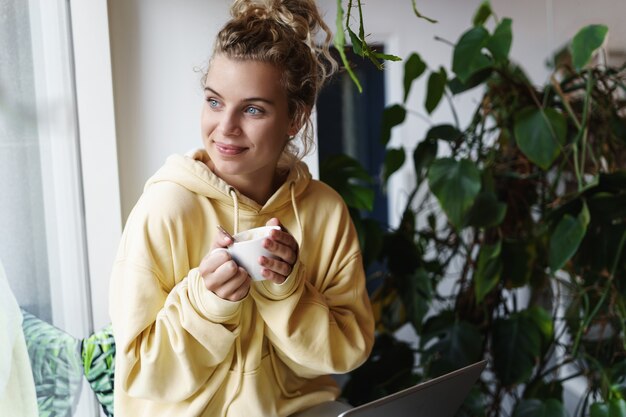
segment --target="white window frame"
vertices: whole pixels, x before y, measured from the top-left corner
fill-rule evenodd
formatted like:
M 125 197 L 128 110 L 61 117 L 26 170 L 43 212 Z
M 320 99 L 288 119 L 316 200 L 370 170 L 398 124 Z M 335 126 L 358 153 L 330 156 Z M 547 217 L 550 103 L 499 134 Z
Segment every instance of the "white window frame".
M 93 328 L 97 330 L 109 323 L 108 300 L 110 274 L 122 231 L 120 194 L 115 124 L 108 13 L 107 0 L 68 0 L 71 13 L 72 41 L 73 43 L 80 151 L 82 167 L 86 235 L 92 311 L 93 315 Z

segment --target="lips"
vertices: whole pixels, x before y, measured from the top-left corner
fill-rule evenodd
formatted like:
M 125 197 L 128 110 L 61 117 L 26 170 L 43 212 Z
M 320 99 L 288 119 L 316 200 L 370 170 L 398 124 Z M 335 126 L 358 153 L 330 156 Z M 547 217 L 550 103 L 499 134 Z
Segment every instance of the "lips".
M 215 147 L 217 151 L 221 154 L 225 156 L 233 156 L 238 155 L 246 151 L 247 151 L 248 147 L 243 147 L 232 145 L 216 142 L 214 142 Z

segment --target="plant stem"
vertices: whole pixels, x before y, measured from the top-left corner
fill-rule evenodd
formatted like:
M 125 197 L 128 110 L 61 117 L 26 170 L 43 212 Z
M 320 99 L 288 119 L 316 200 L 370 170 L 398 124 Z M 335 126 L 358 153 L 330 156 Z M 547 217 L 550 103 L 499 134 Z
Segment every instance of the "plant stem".
M 553 74 L 551 77 L 551 82 L 554 89 L 557 94 L 561 99 L 564 106 L 566 110 L 572 119 L 578 130 L 582 129 L 581 128 L 581 123 L 577 118 L 567 99 L 563 93 L 558 82 Z
M 456 126 L 458 130 L 461 130 L 460 123 L 452 98 L 450 94 L 447 90 L 444 90 L 444 94 L 450 106 L 451 111 L 455 122 L 455 126 Z
M 456 44 L 446 39 L 442 38 L 438 36 L 436 36 L 433 38 L 437 41 L 438 41 L 442 42 L 454 48 L 456 45 Z
M 582 184 L 582 177 L 579 164 L 578 157 L 578 144 L 576 140 L 572 145 L 573 157 L 575 173 L 577 181 L 578 190 L 581 191 L 583 187 Z
M 583 174 L 585 171 L 586 150 L 587 146 L 588 126 L 589 109 L 591 104 L 591 96 L 594 78 L 592 72 L 589 72 L 587 80 L 587 84 L 583 108 L 583 113 L 582 117 L 583 121 L 583 130 L 581 150 L 581 170 Z M 579 192 L 581 189 L 581 179 L 579 179 Z
M 574 357 L 569 357 L 571 358 L 566 359 L 560 363 L 552 366 L 538 375 L 537 380 L 542 379 L 564 366 L 575 361 Z
M 563 378 L 559 379 L 558 379 L 554 382 L 558 382 L 559 384 L 563 384 L 562 383 L 570 380 L 571 379 L 577 378 L 580 376 L 586 375 L 585 374 L 585 373 L 581 371 L 580 372 L 576 372 Z

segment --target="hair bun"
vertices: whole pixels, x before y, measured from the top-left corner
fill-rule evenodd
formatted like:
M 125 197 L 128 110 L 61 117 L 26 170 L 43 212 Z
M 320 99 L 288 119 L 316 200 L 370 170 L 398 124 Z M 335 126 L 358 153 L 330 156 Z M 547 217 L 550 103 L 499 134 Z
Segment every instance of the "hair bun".
M 293 31 L 297 38 L 304 42 L 313 49 L 312 40 L 311 35 L 316 33 L 320 28 L 318 23 L 319 15 L 314 0 L 236 0 L 231 7 L 231 16 L 236 20 L 252 22 L 266 20 L 271 21 Z
M 280 1 L 266 0 L 236 0 L 231 7 L 231 16 L 235 19 L 239 19 L 254 18 L 262 20 L 263 19 L 276 19 L 278 15 L 277 8 L 281 6 Z

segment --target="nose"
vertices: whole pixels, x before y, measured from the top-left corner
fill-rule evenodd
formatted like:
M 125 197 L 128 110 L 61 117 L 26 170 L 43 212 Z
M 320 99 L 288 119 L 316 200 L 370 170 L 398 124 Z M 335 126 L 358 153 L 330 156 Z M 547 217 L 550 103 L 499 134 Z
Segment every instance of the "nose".
M 221 118 L 219 127 L 223 135 L 228 136 L 236 136 L 241 134 L 241 130 L 239 117 L 235 112 L 231 111 L 224 111 Z

